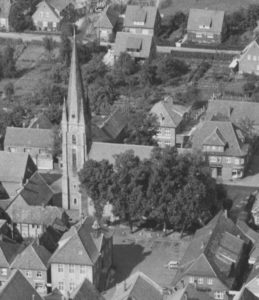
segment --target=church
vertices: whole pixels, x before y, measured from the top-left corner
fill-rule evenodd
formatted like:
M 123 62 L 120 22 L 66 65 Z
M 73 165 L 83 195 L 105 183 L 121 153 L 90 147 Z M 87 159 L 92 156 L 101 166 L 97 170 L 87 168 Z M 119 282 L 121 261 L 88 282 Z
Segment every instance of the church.
M 73 42 L 67 99 L 64 101 L 61 124 L 62 136 L 62 207 L 67 210 L 75 213 L 79 219 L 82 215 L 89 215 L 88 202 L 87 196 L 81 194 L 78 173 L 83 167 L 85 161 L 91 159 L 99 161 L 105 159 L 113 163 L 115 155 L 123 153 L 128 150 L 132 150 L 140 159 L 149 158 L 153 147 L 140 145 L 122 144 L 107 142 L 94 141 L 92 138 L 92 131 L 90 105 L 88 95 L 84 92 L 81 72 L 78 60 L 76 42 L 74 36 Z

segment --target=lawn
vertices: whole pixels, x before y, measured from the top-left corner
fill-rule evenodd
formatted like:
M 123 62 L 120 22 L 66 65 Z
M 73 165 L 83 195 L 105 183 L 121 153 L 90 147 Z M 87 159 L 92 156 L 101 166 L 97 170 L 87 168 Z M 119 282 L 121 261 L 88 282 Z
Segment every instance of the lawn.
M 223 10 L 227 12 L 232 12 L 240 8 L 241 7 L 246 7 L 250 4 L 258 4 L 258 0 L 204 0 L 160 0 L 160 6 L 164 2 L 168 3 L 168 7 L 161 9 L 160 12 L 165 15 L 168 15 L 173 14 L 178 11 L 181 11 L 188 12 L 190 8 L 203 8 L 214 9 Z

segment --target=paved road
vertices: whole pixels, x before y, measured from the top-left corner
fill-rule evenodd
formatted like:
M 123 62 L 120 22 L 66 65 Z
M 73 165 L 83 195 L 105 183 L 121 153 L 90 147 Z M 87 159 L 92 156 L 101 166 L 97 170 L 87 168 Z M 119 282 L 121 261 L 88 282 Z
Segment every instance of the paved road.
M 182 52 L 192 52 L 209 53 L 220 53 L 227 54 L 236 55 L 240 53 L 240 51 L 232 50 L 221 50 L 207 49 L 195 48 L 177 47 L 159 46 L 157 46 L 157 52 L 164 53 L 170 53 L 172 50 Z
M 50 37 L 54 38 L 52 39 L 58 42 L 60 41 L 60 36 L 58 35 L 47 35 L 41 34 L 25 33 L 7 32 L 0 32 L 0 38 L 20 39 L 21 39 L 24 41 L 30 41 L 34 40 L 41 41 L 45 36 Z

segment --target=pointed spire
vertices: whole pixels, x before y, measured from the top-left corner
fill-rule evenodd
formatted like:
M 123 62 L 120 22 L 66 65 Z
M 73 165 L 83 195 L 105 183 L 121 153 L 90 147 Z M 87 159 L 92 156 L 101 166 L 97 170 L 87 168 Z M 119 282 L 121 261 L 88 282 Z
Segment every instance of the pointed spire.
M 62 111 L 62 123 L 68 124 L 67 123 L 67 115 L 66 100 L 64 96 L 63 106 Z
M 68 106 L 68 121 L 75 123 L 79 123 L 79 122 L 83 124 L 85 123 L 84 116 L 84 93 L 81 74 L 80 69 L 78 62 L 76 44 L 75 31 L 74 29 L 73 42 L 71 60 L 70 73 L 68 89 L 68 100 L 67 98 Z

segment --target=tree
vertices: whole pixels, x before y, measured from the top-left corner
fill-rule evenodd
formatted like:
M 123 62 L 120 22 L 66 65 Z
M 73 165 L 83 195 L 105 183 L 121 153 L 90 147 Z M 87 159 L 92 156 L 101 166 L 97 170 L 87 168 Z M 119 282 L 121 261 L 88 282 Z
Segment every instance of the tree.
M 61 62 L 65 64 L 68 67 L 70 64 L 72 50 L 71 45 L 71 43 L 69 39 L 66 35 L 62 34 L 61 37 L 61 42 L 59 48 L 59 55 Z
M 161 83 L 165 83 L 171 79 L 181 76 L 185 74 L 189 71 L 189 67 L 188 66 L 184 61 L 176 59 L 170 54 L 168 54 L 163 57 L 157 61 L 157 69 L 156 74 L 157 72 L 157 78 Z
M 55 104 L 51 104 L 45 111 L 45 113 L 48 118 L 51 122 L 52 124 L 56 124 L 56 125 L 60 124 L 62 117 L 62 106 L 60 105 Z
M 48 52 L 49 58 L 51 58 L 51 55 L 55 47 L 55 40 L 54 42 L 53 38 L 49 37 L 44 37 L 43 40 L 43 45 L 46 51 Z
M 60 125 L 55 125 L 53 128 L 53 143 L 52 154 L 54 158 L 55 159 L 62 154 L 62 136 L 61 132 Z
M 25 30 L 26 29 L 31 29 L 33 28 L 33 24 L 31 16 L 25 14 L 26 6 L 24 2 L 25 1 L 16 1 L 12 3 L 9 14 L 9 21 L 10 27 L 14 29 L 14 31 L 19 32 L 21 32 Z
M 113 165 L 108 162 L 107 160 L 103 160 L 99 162 L 93 160 L 89 160 L 85 162 L 82 170 L 79 173 L 79 177 L 81 184 L 81 188 L 85 190 L 92 200 L 94 204 L 95 209 L 97 218 L 102 218 L 104 206 L 113 199 L 113 195 L 111 191 L 111 187 L 113 186 L 113 182 L 114 174 Z
M 4 79 L 5 78 L 14 78 L 16 75 L 16 69 L 14 55 L 14 49 L 10 46 L 9 45 L 4 48 L 2 58 L 2 66 L 3 70 L 2 70 Z
M 106 65 L 102 62 L 103 54 L 95 54 L 92 58 L 87 64 L 83 65 L 82 70 L 82 75 L 84 83 L 87 85 L 94 82 L 95 81 L 100 78 L 103 78 L 107 72 L 108 71 Z
M 149 114 L 142 110 L 138 111 L 133 110 L 129 114 L 128 119 L 129 121 L 128 128 L 124 142 L 128 144 L 149 145 L 157 145 L 157 143 L 154 137 L 157 134 L 159 125 L 156 116 Z
M 251 81 L 248 81 L 244 83 L 243 88 L 243 92 L 249 96 L 251 96 L 254 91 L 255 91 L 256 87 L 255 82 Z
M 4 87 L 4 94 L 7 99 L 8 99 L 8 101 L 12 100 L 14 93 L 14 86 L 12 82 L 8 82 Z
M 256 139 L 256 137 L 254 125 L 254 121 L 253 121 L 247 117 L 245 117 L 239 121 L 238 125 L 240 128 L 244 136 L 246 142 L 250 144 L 251 145 L 253 145 Z
M 148 60 L 146 60 L 143 64 L 141 69 L 139 73 L 139 80 L 142 84 L 144 86 L 148 85 L 151 86 L 157 83 L 156 76 L 156 74 L 157 66 Z

